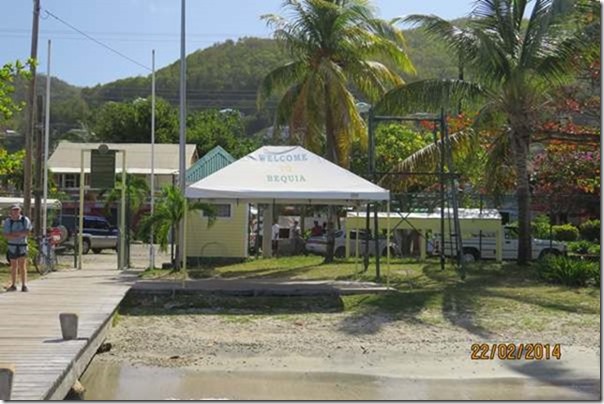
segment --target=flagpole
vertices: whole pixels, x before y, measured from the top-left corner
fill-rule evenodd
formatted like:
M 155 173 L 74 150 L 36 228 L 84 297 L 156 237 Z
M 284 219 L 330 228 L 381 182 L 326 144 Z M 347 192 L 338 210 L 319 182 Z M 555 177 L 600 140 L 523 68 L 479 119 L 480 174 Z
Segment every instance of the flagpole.
M 151 182 L 150 190 L 151 192 L 151 201 L 150 212 L 152 216 L 154 212 L 155 190 L 155 156 L 154 152 L 155 146 L 155 78 L 155 50 L 152 50 L 152 80 L 151 111 Z M 150 268 L 152 271 L 155 267 L 154 238 L 154 230 L 152 226 L 150 237 Z
M 185 20 L 186 15 L 185 0 L 181 0 L 181 27 L 180 62 L 180 86 L 179 141 L 179 189 L 184 197 L 186 185 L 185 183 L 186 139 L 186 59 L 185 55 L 186 51 L 185 46 Z M 183 251 L 184 233 L 184 220 L 181 221 L 178 227 L 178 247 L 176 257 L 176 267 L 180 270 L 183 258 L 187 253 Z

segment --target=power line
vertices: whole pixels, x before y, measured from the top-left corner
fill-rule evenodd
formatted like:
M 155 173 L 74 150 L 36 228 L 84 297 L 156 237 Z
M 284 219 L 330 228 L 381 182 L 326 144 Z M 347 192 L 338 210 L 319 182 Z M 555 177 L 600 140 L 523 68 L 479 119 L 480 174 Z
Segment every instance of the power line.
M 114 49 L 100 41 L 80 30 L 62 19 L 46 9 L 44 9 L 45 14 L 54 18 L 58 21 L 89 39 L 114 53 L 147 70 L 151 72 L 151 69 L 135 60 L 120 52 Z
M 179 34 L 164 32 L 130 32 L 108 31 L 89 31 L 88 35 L 131 36 L 144 36 L 142 37 L 156 36 L 174 38 L 178 39 Z M 211 33 L 187 33 L 187 39 L 194 37 L 228 37 L 232 36 L 243 37 L 254 37 L 262 39 L 270 39 L 267 37 L 259 37 L 251 33 L 235 33 L 231 32 L 227 33 L 222 33 L 215 32 Z M 0 33 L 9 33 L 31 35 L 31 31 L 27 29 L 7 28 L 0 28 Z M 53 30 L 49 29 L 47 30 L 41 30 L 40 34 L 68 34 L 72 32 L 68 30 Z

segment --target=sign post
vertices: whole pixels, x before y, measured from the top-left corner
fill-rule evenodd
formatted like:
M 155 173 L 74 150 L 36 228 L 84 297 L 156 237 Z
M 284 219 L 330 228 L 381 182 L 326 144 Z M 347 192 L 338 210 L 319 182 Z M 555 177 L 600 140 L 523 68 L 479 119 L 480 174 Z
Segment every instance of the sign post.
M 96 150 L 91 150 L 91 188 L 108 189 L 114 188 L 115 184 L 115 174 L 116 150 L 109 150 L 107 145 L 103 144 Z
M 119 226 L 119 232 L 118 269 L 125 269 L 126 265 L 125 258 L 125 239 L 126 225 L 125 221 L 126 197 L 126 150 L 110 150 L 107 144 L 102 144 L 96 149 L 81 149 L 81 156 L 80 187 L 80 205 L 77 247 L 78 262 L 77 269 L 82 269 L 83 236 L 84 218 L 85 170 L 84 158 L 85 152 L 90 151 L 90 188 L 95 189 L 110 189 L 115 187 L 116 167 L 116 152 L 122 152 L 122 173 L 121 204 Z

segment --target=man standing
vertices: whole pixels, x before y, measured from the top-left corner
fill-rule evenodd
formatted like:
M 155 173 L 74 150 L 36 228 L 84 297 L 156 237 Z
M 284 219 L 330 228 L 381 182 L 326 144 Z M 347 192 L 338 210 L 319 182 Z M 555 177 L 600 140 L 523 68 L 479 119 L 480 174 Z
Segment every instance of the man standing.
M 278 243 L 279 237 L 280 227 L 277 221 L 275 221 L 272 227 L 271 237 L 272 241 L 273 256 L 277 257 L 278 253 Z
M 301 231 L 298 220 L 294 220 L 294 223 L 290 230 L 290 239 L 292 239 L 293 243 L 293 255 L 297 255 L 303 252 L 303 249 L 301 245 Z
M 19 270 L 21 274 L 21 288 L 22 292 L 28 292 L 28 287 L 26 286 L 27 276 L 27 267 L 28 249 L 27 238 L 32 228 L 30 219 L 21 214 L 21 208 L 19 204 L 13 204 L 10 209 L 10 216 L 4 221 L 3 230 L 4 237 L 7 239 L 8 249 L 8 257 L 10 261 L 11 271 L 11 278 L 12 284 L 6 291 L 17 291 L 16 285 L 17 273 Z

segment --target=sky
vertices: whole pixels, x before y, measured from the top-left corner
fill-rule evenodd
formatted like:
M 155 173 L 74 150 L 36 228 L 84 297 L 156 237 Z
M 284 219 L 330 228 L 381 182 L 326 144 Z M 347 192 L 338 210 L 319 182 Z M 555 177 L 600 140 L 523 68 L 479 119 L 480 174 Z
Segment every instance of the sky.
M 38 51 L 38 72 L 47 73 L 48 40 L 51 39 L 51 75 L 78 86 L 93 86 L 132 76 L 145 76 L 150 74 L 154 48 L 156 69 L 169 65 L 180 57 L 180 34 L 181 0 L 41 0 L 41 6 Z M 271 33 L 259 16 L 266 14 L 281 14 L 282 0 L 186 0 L 186 54 L 206 48 L 216 43 L 247 36 L 270 37 Z M 33 7 L 33 0 L 4 0 L 2 23 L 0 27 L 0 64 L 26 59 L 30 56 Z M 374 0 L 378 16 L 387 19 L 412 14 L 434 14 L 446 19 L 453 19 L 467 15 L 472 8 L 473 0 Z M 101 45 L 83 35 L 84 33 L 107 46 Z M 106 48 L 119 52 L 121 56 Z

